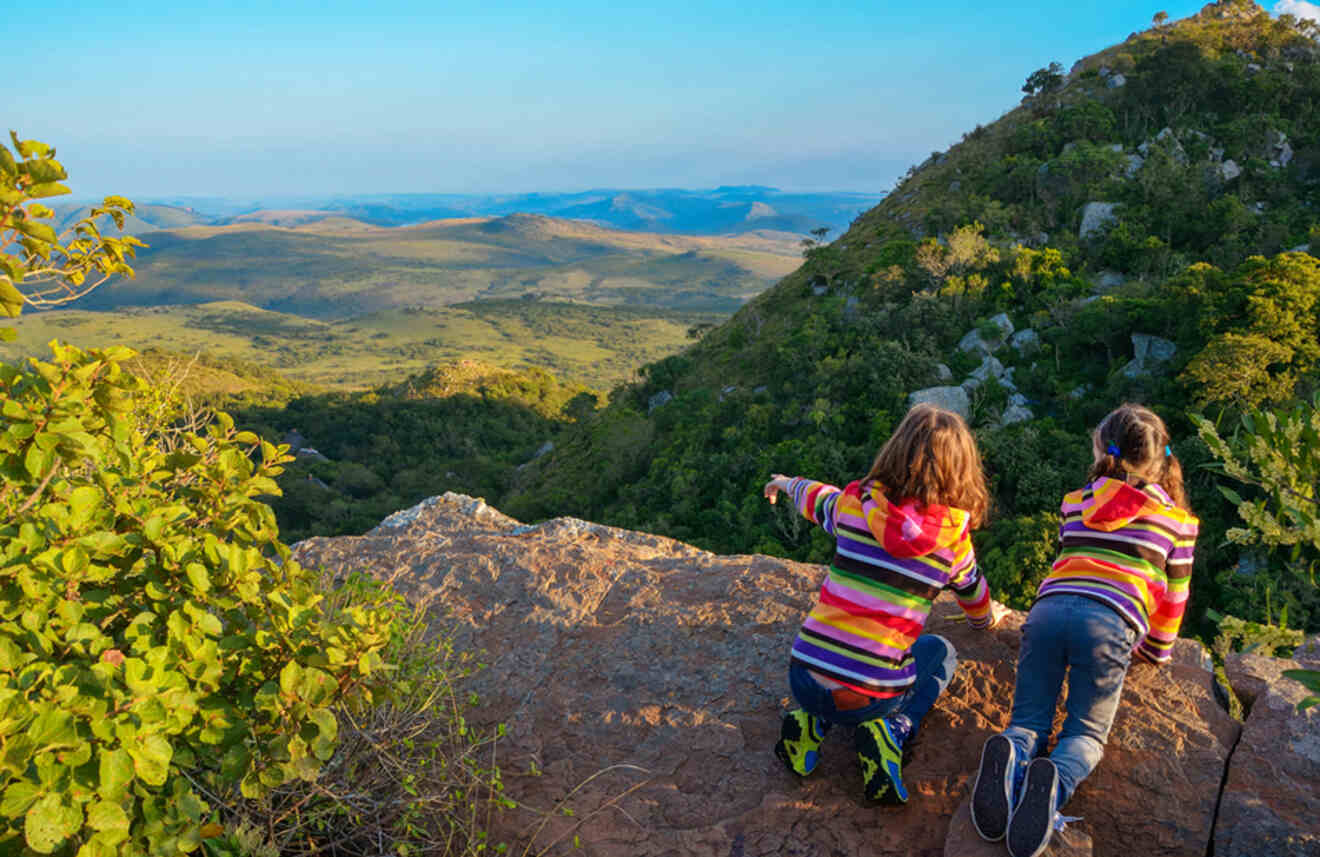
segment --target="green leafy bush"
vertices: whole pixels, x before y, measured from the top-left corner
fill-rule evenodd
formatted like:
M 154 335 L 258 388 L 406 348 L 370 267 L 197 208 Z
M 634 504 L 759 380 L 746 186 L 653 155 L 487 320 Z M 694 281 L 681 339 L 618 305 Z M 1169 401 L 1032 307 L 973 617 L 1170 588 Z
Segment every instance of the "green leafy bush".
M 1219 489 L 1236 507 L 1247 527 L 1228 530 L 1229 541 L 1245 545 L 1260 543 L 1273 548 L 1286 548 L 1312 575 L 1320 561 L 1320 496 L 1316 493 L 1320 477 L 1320 394 L 1311 401 L 1289 412 L 1251 411 L 1242 416 L 1239 432 L 1230 441 L 1221 438 L 1215 425 L 1203 417 L 1191 416 L 1201 438 L 1220 462 L 1218 467 L 1226 476 L 1257 489 L 1259 495 L 1247 500 L 1226 485 Z
M 478 730 L 466 718 L 477 700 L 461 687 L 462 680 L 482 667 L 470 653 L 457 649 L 450 634 L 438 629 L 429 604 L 408 604 L 389 586 L 355 572 L 327 598 L 326 609 L 335 613 L 369 604 L 395 617 L 383 658 L 394 667 L 388 699 L 348 700 L 336 709 L 340 726 L 339 747 L 314 782 L 295 780 L 255 800 L 225 802 L 226 835 L 205 841 L 209 857 L 257 857 L 260 850 L 285 857 L 320 854 L 329 847 L 344 857 L 380 855 L 382 841 L 396 854 L 467 855 L 489 849 L 486 831 L 492 811 L 514 805 L 505 796 L 495 754 L 503 726 Z
M 250 433 L 238 432 L 223 413 L 200 431 L 172 431 L 175 412 L 120 366 L 126 348 L 91 352 L 52 343 L 53 361 L 0 366 L 0 391 L 6 428 L 0 434 L 0 773 L 0 848 L 85 856 L 187 853 L 200 846 L 210 810 L 204 795 L 236 791 L 252 799 L 295 780 L 312 780 L 334 753 L 338 737 L 337 706 L 370 700 L 387 682 L 382 651 L 390 641 L 395 615 L 372 606 L 344 605 L 327 612 L 318 575 L 294 562 L 278 537 L 273 512 L 256 498 L 278 492 L 274 480 L 288 456 Z

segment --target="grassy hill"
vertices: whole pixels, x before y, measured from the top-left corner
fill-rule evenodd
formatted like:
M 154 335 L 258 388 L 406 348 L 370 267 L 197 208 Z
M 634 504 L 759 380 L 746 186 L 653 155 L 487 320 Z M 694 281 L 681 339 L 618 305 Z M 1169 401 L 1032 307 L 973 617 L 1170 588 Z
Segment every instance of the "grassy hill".
M 88 296 L 80 305 L 91 310 L 238 300 L 264 309 L 330 320 L 406 306 L 440 307 L 472 300 L 519 298 L 524 295 L 605 304 L 728 313 L 800 264 L 799 236 L 764 232 L 728 237 L 676 236 L 611 230 L 589 224 L 528 215 L 463 219 L 386 229 L 339 217 L 301 223 L 299 212 L 272 214 L 285 227 L 255 220 L 226 226 L 194 226 L 150 233 L 149 247 L 138 253 L 135 279 L 117 282 Z
M 360 389 L 395 381 L 445 361 L 474 358 L 505 367 L 540 367 L 600 390 L 631 377 L 636 367 L 677 351 L 690 342 L 688 331 L 695 325 L 716 322 L 723 316 L 553 302 L 516 300 L 475 302 L 440 308 L 394 307 L 335 322 L 266 310 L 234 300 L 193 305 L 129 308 L 111 312 L 68 310 L 26 314 L 16 321 L 17 341 L 0 344 L 0 360 L 47 354 L 45 343 L 54 338 L 90 347 L 119 343 L 137 349 L 157 348 L 184 354 L 202 352 L 211 360 L 234 360 L 268 366 L 294 381 L 335 388 Z
M 1072 67 L 1033 74 L 1034 91 L 992 125 L 970 130 L 961 143 L 915 167 L 893 192 L 830 245 L 810 250 L 806 263 L 687 351 L 642 368 L 643 381 L 615 394 L 608 409 L 568 433 L 552 453 L 523 470 L 501 507 L 523 520 L 564 513 L 659 532 L 723 552 L 763 551 L 820 561 L 828 555 L 829 541 L 759 496 L 771 472 L 801 473 L 841 483 L 862 474 L 918 389 L 970 380 L 964 388 L 996 497 L 993 524 L 977 538 L 981 559 L 997 592 L 1022 607 L 1054 557 L 1059 498 L 1082 481 L 1089 462 L 1087 434 L 1103 414 L 1125 399 L 1151 403 L 1169 422 L 1204 525 L 1193 605 L 1275 620 L 1285 603 L 1292 622 L 1320 630 L 1320 600 L 1287 556 L 1224 546 L 1224 530 L 1238 524 L 1186 416 L 1200 411 L 1227 428 L 1252 405 L 1287 407 L 1318 388 L 1320 262 L 1303 252 L 1320 222 L 1320 51 L 1305 24 L 1273 19 L 1251 2 L 1220 2 L 1191 18 L 1141 33 Z M 1000 314 L 1033 337 L 995 350 L 995 364 L 958 347 L 974 330 L 991 339 Z M 1159 337 L 1162 359 L 1138 360 L 1149 336 Z M 1237 571 L 1244 560 L 1276 570 L 1254 576 Z

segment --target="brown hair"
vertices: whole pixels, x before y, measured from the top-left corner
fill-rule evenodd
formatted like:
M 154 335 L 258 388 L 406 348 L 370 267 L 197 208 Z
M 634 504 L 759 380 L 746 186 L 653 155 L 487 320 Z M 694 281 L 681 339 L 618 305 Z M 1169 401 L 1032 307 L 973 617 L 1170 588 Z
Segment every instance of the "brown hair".
M 1106 416 L 1092 434 L 1092 442 L 1096 459 L 1088 476 L 1090 482 L 1105 476 L 1126 480 L 1129 476 L 1159 484 L 1180 508 L 1190 511 L 1185 491 L 1181 464 L 1170 448 L 1170 435 L 1164 421 L 1151 410 L 1138 404 L 1125 403 Z
M 989 497 L 979 451 L 966 422 L 957 414 L 926 403 L 919 403 L 911 408 L 893 434 L 876 456 L 865 481 L 877 481 L 895 503 L 911 497 L 923 505 L 945 505 L 968 511 L 972 528 L 984 521 L 989 503 Z

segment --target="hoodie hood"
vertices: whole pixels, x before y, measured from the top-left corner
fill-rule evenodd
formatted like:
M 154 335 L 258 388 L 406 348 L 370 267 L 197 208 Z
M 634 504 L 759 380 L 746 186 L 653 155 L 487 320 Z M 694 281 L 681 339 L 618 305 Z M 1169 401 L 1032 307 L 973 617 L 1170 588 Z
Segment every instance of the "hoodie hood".
M 1080 502 L 1082 520 L 1088 528 L 1099 531 L 1110 532 L 1126 526 L 1136 518 L 1155 513 L 1173 504 L 1160 486 L 1152 483 L 1139 488 L 1121 480 L 1103 476 L 1091 484 L 1089 495 L 1084 491 Z
M 878 486 L 865 487 L 858 481 L 848 486 L 845 492 L 860 504 L 863 516 L 872 535 L 891 556 L 902 558 L 923 556 L 940 549 L 953 547 L 966 536 L 970 515 L 964 510 L 937 504 L 923 506 L 915 500 L 907 500 L 900 504 L 892 503 Z

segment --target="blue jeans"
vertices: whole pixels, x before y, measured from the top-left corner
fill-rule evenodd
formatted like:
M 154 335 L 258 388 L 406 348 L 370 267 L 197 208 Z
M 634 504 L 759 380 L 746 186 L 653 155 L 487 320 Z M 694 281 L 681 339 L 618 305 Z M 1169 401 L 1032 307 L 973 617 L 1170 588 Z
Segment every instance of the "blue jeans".
M 841 709 L 836 705 L 833 691 L 819 684 L 799 662 L 793 661 L 790 665 L 789 678 L 792 694 L 802 709 L 831 725 L 856 726 L 864 722 L 896 714 L 905 714 L 912 723 L 912 734 L 947 686 L 957 665 L 956 651 L 949 641 L 939 635 L 920 635 L 911 648 L 916 668 L 916 680 L 903 695 L 874 700 L 862 707 Z
M 1014 745 L 1018 767 L 1017 784 L 1031 759 L 1040 754 L 1049 740 L 1056 704 L 1067 672 L 1066 718 L 1051 756 L 1060 776 L 1057 806 L 1061 808 L 1100 761 L 1118 706 L 1124 680 L 1138 633 L 1116 610 L 1095 599 L 1073 594 L 1058 594 L 1042 598 L 1033 605 L 1024 625 L 1010 725 L 1004 733 Z

